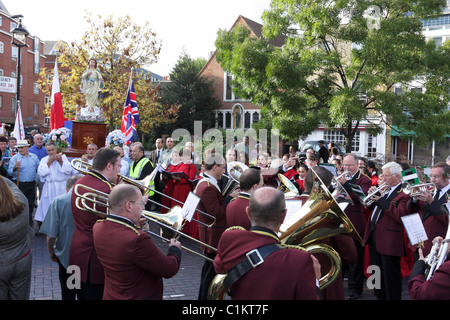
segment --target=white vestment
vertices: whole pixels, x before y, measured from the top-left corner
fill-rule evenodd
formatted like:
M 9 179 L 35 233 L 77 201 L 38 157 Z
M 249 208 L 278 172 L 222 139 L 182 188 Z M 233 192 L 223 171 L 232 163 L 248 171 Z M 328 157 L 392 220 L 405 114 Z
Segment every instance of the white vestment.
M 40 201 L 35 214 L 34 220 L 43 221 L 47 213 L 48 208 L 53 199 L 65 193 L 66 193 L 66 181 L 72 174 L 72 167 L 65 154 L 62 157 L 63 161 L 62 165 L 56 160 L 51 163 L 50 168 L 47 164 L 49 156 L 44 157 L 40 162 L 37 173 L 44 184 Z

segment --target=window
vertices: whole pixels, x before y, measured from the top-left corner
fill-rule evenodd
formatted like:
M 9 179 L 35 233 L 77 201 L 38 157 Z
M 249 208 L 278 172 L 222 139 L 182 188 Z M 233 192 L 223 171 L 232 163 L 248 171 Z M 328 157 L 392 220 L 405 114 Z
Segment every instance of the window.
M 11 111 L 15 113 L 16 111 L 16 100 L 15 98 L 11 98 Z
M 260 118 L 260 114 L 259 113 L 255 111 L 253 114 L 253 124 L 254 124 L 258 123 Z
M 39 87 L 38 83 L 35 82 L 33 86 L 33 93 L 36 95 L 40 94 L 39 93 Z
M 34 115 L 38 115 L 39 113 L 39 107 L 38 103 L 34 103 Z
M 3 54 L 4 52 L 4 43 L 0 41 L 0 54 Z
M 231 128 L 232 124 L 231 123 L 232 118 L 231 120 L 231 112 L 226 112 L 225 117 L 225 128 Z
M 324 131 L 324 140 L 340 144 L 345 148 L 346 147 L 345 142 L 345 138 L 341 131 Z M 360 133 L 361 132 L 357 131 L 353 139 L 352 144 L 352 152 L 359 152 L 360 147 L 359 146 L 360 137 Z
M 249 112 L 247 112 L 249 111 L 245 112 L 244 119 L 244 128 L 249 129 L 247 128 L 251 128 L 251 116 Z
M 377 143 L 376 136 L 374 136 L 370 134 L 368 134 L 368 145 L 367 156 L 370 157 L 376 157 L 377 149 Z
M 227 73 L 225 73 L 225 89 L 224 95 L 225 99 L 223 100 L 241 100 L 240 96 L 234 93 L 232 87 L 232 81 L 233 77 L 231 74 Z
M 223 128 L 224 124 L 223 119 L 223 114 L 222 112 L 218 112 L 217 115 L 217 122 L 218 128 Z
M 39 74 L 40 70 L 40 38 L 36 37 L 34 39 L 34 72 L 35 74 Z

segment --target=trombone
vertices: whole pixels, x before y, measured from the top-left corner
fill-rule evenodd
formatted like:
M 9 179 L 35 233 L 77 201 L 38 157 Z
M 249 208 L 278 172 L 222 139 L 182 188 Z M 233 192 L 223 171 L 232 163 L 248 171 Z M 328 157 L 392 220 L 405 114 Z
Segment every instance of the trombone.
M 144 210 L 141 212 L 141 217 L 153 222 L 157 224 L 161 227 L 159 235 L 150 230 L 146 231 L 147 233 L 155 236 L 165 241 L 170 241 L 171 238 L 177 238 L 181 235 L 214 251 L 217 251 L 217 249 L 180 231 L 183 227 L 185 221 L 180 206 L 174 206 L 167 214 L 159 214 Z M 108 209 L 109 207 L 108 201 L 109 195 L 93 188 L 80 184 L 76 184 L 74 188 L 74 192 L 77 197 L 75 201 L 76 207 L 80 210 L 98 215 L 103 218 L 107 217 L 109 213 Z M 205 259 L 213 263 L 213 260 L 208 257 L 189 248 L 182 246 L 181 247 L 185 250 Z M 79 191 L 81 187 L 89 192 L 82 193 Z M 99 208 L 106 208 L 106 212 L 104 212 Z
M 149 186 L 152 179 L 153 174 L 151 174 L 142 180 L 136 180 L 126 177 L 119 173 L 118 176 L 122 181 L 126 183 L 131 184 L 137 187 L 141 190 L 144 190 L 144 195 L 152 191 L 177 203 L 182 206 L 184 203 L 157 190 L 149 188 Z M 87 174 L 90 169 L 91 169 L 91 165 L 78 159 L 73 159 L 71 162 L 72 167 L 78 171 L 83 174 Z M 212 227 L 216 221 L 215 217 L 203 211 L 196 208 L 195 210 L 213 221 L 212 223 L 208 224 L 199 220 L 192 218 L 192 220 L 207 227 Z M 151 199 L 147 200 L 159 206 L 161 206 L 169 210 L 172 209 L 159 203 Z

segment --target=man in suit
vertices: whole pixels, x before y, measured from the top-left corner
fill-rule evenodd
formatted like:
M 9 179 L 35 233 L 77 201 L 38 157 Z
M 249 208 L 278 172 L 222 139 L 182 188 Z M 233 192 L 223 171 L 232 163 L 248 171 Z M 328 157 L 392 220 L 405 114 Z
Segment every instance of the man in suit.
M 181 256 L 181 244 L 175 239 L 170 239 L 168 254 L 164 255 L 146 232 L 140 229 L 141 225 L 140 217 L 147 201 L 147 197 L 143 197 L 140 191 L 135 185 L 121 184 L 114 187 L 109 196 L 110 213 L 105 220 L 98 221 L 93 227 L 94 245 L 100 261 L 105 271 L 105 286 L 103 300 L 162 300 L 163 292 L 163 278 L 171 278 L 179 271 Z
M 235 198 L 233 198 L 226 208 L 226 218 L 228 227 L 239 226 L 243 227 L 244 229 L 249 230 L 251 226 L 250 220 L 246 213 L 246 208 L 248 207 L 250 198 L 254 191 L 260 188 L 264 185 L 264 181 L 262 176 L 260 170 L 253 168 L 249 168 L 241 174 L 240 179 L 240 187 L 241 193 Z
M 441 210 L 442 205 L 447 202 L 447 199 L 450 194 L 450 186 L 449 182 L 450 166 L 443 162 L 442 162 L 432 166 L 430 174 L 430 182 L 435 184 L 436 188 L 436 192 L 434 196 L 428 191 L 425 192 L 417 198 L 411 198 L 408 207 L 410 213 L 420 213 L 422 220 L 428 239 L 424 243 L 423 253 L 425 256 L 429 254 L 432 246 L 431 240 L 438 236 L 445 237 L 448 227 L 449 220 L 448 215 Z
M 352 191 L 350 184 L 359 185 L 366 195 L 372 183 L 369 177 L 361 173 L 358 166 L 358 157 L 353 154 L 347 154 L 343 160 L 343 165 L 344 171 L 350 171 L 352 179 L 347 180 L 345 176 L 341 177 L 339 181 L 345 189 L 350 197 L 353 203 L 348 205 L 344 211 L 354 226 L 362 239 L 366 225 L 363 208 L 358 196 Z M 350 300 L 356 299 L 361 295 L 364 283 L 364 248 L 359 241 L 354 239 L 357 252 L 357 257 L 355 261 L 351 262 L 348 266 L 348 279 L 349 294 L 346 298 Z
M 401 257 L 406 255 L 406 250 L 404 240 L 404 227 L 400 218 L 408 214 L 408 206 L 409 196 L 402 192 L 402 167 L 397 163 L 393 162 L 389 162 L 382 167 L 383 180 L 390 188 L 384 196 L 380 195 L 374 195 L 373 198 L 375 206 L 373 212 L 367 225 L 364 237 L 364 242 L 369 245 L 371 264 L 379 267 L 381 272 L 381 287 L 374 289 L 375 296 L 379 299 L 384 300 L 401 300 L 402 280 L 400 261 Z
M 154 164 L 155 169 L 159 164 L 161 164 L 166 152 L 164 149 L 164 142 L 162 138 L 157 138 L 155 144 L 156 149 L 155 149 L 150 152 L 149 159 L 152 164 Z M 161 174 L 157 173 L 155 176 L 154 181 L 155 190 L 159 191 L 160 193 L 155 192 L 151 199 L 160 204 L 162 203 L 162 198 L 161 194 L 164 189 L 164 183 L 161 179 Z M 161 207 L 154 205 L 151 206 L 152 211 L 159 211 Z
M 271 187 L 264 187 L 255 191 L 251 198 L 247 212 L 252 225 L 250 230 L 237 229 L 233 228 L 225 232 L 219 242 L 217 255 L 214 261 L 214 266 L 217 273 L 227 274 L 226 284 L 230 281 L 230 296 L 234 300 L 319 300 L 318 278 L 320 278 L 320 265 L 316 259 L 312 257 L 310 253 L 296 248 L 285 248 L 281 246 L 279 238 L 277 234 L 286 214 L 284 194 L 280 191 Z M 256 267 L 251 265 L 250 261 L 255 264 L 260 263 Z
M 198 206 L 199 210 L 215 217 L 215 224 L 211 227 L 207 227 L 201 224 L 198 227 L 200 241 L 216 249 L 220 238 L 227 226 L 226 219 L 226 206 L 218 183 L 221 179 L 226 165 L 225 160 L 220 154 L 214 154 L 209 156 L 205 160 L 205 171 L 201 174 L 202 178 L 199 181 L 194 192 L 200 199 Z M 206 300 L 209 287 L 211 282 L 216 274 L 215 273 L 213 264 L 206 259 L 202 268 L 200 289 L 199 292 L 199 300 Z M 204 246 L 201 248 L 206 256 L 213 260 L 216 254 L 216 252 Z M 200 213 L 199 220 L 207 224 L 213 223 L 212 219 Z M 230 195 L 233 197 L 237 196 L 238 192 L 235 192 Z
M 79 209 L 76 205 L 77 196 L 74 192 L 78 185 L 83 185 L 107 194 L 111 192 L 114 183 L 116 183 L 121 166 L 121 157 L 118 151 L 105 147 L 98 150 L 95 154 L 93 161 L 92 168 L 84 177 L 80 178 L 74 186 L 71 198 L 71 206 L 75 227 L 70 248 L 69 261 L 69 265 L 77 265 L 80 269 L 81 277 L 81 281 L 86 289 L 86 300 L 101 300 L 103 295 L 104 279 L 104 271 L 97 256 L 94 246 L 92 230 L 94 224 L 101 216 L 89 213 Z M 83 194 L 90 191 L 80 186 L 79 193 Z M 106 207 L 99 210 L 106 214 Z

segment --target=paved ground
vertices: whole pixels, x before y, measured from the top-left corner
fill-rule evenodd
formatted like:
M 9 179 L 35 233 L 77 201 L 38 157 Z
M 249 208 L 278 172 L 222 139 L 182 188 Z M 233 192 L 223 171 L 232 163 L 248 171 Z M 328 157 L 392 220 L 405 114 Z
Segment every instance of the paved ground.
M 46 238 L 43 234 L 33 237 L 32 244 L 33 263 L 32 272 L 32 279 L 30 296 L 30 300 L 61 300 L 61 293 L 58 276 L 58 268 L 57 264 L 51 261 L 47 252 L 46 245 Z M 193 254 L 183 250 L 182 262 L 179 273 L 171 279 L 164 279 L 164 300 L 197 300 L 201 269 L 204 259 Z M 366 288 L 358 300 L 375 300 L 371 290 Z M 187 239 L 179 239 L 185 247 L 197 250 L 199 245 Z M 407 283 L 407 279 L 403 280 L 404 288 L 402 298 L 405 300 L 410 300 L 406 287 Z M 167 245 L 157 238 L 154 242 L 165 252 L 167 252 Z

